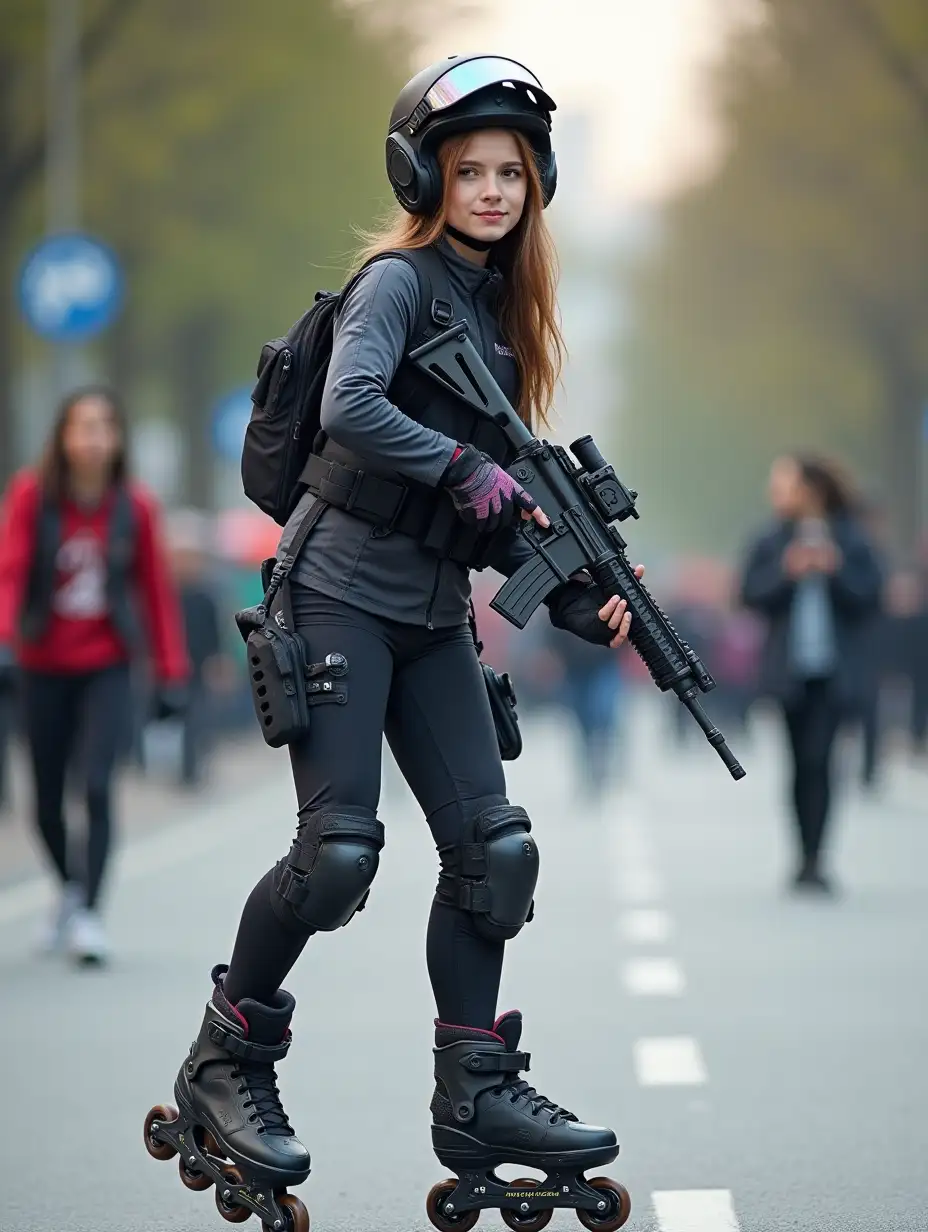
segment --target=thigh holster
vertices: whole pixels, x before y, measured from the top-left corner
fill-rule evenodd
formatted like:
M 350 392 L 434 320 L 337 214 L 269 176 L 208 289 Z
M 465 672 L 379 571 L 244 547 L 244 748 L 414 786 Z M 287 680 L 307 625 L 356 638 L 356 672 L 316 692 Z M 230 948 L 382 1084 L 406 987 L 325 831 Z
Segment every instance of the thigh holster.
M 530 834 L 531 822 L 524 808 L 507 804 L 487 808 L 467 824 L 464 843 L 441 852 L 443 868 L 439 878 L 437 899 L 473 914 L 478 932 L 492 940 L 509 940 L 532 918 L 534 892 L 538 875 L 538 849 Z
M 301 825 L 278 883 L 278 894 L 301 923 L 319 931 L 332 931 L 346 925 L 356 912 L 363 909 L 379 864 L 379 854 L 384 844 L 384 828 L 371 810 L 350 806 L 337 807 L 312 813 Z

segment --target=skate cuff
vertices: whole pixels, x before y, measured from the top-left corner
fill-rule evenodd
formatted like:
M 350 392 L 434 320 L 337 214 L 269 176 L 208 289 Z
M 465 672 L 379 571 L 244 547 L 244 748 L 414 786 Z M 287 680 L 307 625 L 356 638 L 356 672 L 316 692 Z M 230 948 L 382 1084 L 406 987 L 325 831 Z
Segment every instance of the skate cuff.
M 273 1064 L 281 1060 L 286 1056 L 290 1046 L 291 1036 L 289 1030 L 281 1042 L 275 1045 L 264 1045 L 243 1039 L 235 1033 L 224 1028 L 218 1023 L 214 1021 L 209 1024 L 208 1033 L 211 1041 L 231 1055 L 243 1060 L 265 1064 Z
M 513 1052 L 509 1053 L 491 1052 L 471 1052 L 459 1058 L 459 1064 L 472 1073 L 494 1073 L 523 1072 L 530 1070 L 530 1052 Z

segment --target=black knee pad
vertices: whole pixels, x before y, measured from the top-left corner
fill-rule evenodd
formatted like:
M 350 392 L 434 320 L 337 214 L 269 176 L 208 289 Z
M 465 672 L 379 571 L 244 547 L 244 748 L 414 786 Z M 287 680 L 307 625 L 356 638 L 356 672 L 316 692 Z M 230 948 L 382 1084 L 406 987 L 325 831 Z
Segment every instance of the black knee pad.
M 439 879 L 437 896 L 440 901 L 473 913 L 476 931 L 491 941 L 512 939 L 532 917 L 534 892 L 538 875 L 539 862 L 537 846 L 530 834 L 531 823 L 525 809 L 505 803 L 485 809 L 466 826 L 465 840 L 461 845 L 442 852 L 443 870 Z
M 373 811 L 362 807 L 337 805 L 311 814 L 302 824 L 275 886 L 279 909 L 285 907 L 299 923 L 316 931 L 332 931 L 345 925 L 365 904 L 379 864 L 379 854 L 384 844 L 384 828 Z

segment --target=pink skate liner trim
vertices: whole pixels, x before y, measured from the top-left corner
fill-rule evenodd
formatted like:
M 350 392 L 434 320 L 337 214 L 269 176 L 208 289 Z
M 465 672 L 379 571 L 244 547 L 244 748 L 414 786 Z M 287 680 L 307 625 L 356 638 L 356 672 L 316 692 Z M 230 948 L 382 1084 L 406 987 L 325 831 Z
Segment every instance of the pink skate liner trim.
M 494 1024 L 494 1033 L 501 1022 L 506 1018 L 518 1014 L 521 1018 L 521 1011 L 516 1009 L 508 1011 L 500 1015 L 496 1020 Z
M 442 1028 L 452 1030 L 463 1030 L 475 1032 L 488 1036 L 504 1044 L 506 1044 L 502 1037 L 497 1034 L 493 1031 L 489 1031 L 480 1028 L 466 1027 L 459 1024 L 446 1024 L 435 1018 L 434 1023 L 435 1029 Z
M 223 993 L 223 999 L 225 1003 L 242 1025 L 246 1038 L 248 1037 L 249 1031 L 249 1025 L 247 1020 L 234 1005 L 230 1003 Z

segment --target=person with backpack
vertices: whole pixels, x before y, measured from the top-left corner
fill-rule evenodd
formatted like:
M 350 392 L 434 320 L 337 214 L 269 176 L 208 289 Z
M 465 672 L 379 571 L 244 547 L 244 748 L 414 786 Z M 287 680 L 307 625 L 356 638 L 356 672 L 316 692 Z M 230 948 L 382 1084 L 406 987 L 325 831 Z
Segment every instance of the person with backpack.
M 110 953 L 99 906 L 112 839 L 111 795 L 114 770 L 131 724 L 130 661 L 144 645 L 150 650 L 159 687 L 156 708 L 161 715 L 181 709 L 188 666 L 178 601 L 168 570 L 156 501 L 127 474 L 125 417 L 115 393 L 105 387 L 80 388 L 64 397 L 41 462 L 13 476 L 5 497 L 0 546 L 0 679 L 19 667 L 23 725 L 33 775 L 35 828 L 59 885 L 53 915 L 40 941 L 43 951 L 67 950 L 78 962 L 102 963 Z M 81 777 L 87 809 L 86 840 L 80 852 L 70 851 L 63 809 L 66 781 L 71 772 Z
M 246 494 L 285 524 L 272 579 L 287 575 L 285 603 L 264 629 L 255 624 L 256 704 L 276 724 L 271 698 L 294 697 L 294 676 L 275 684 L 289 625 L 305 645 L 309 699 L 306 731 L 290 733 L 289 749 L 299 806 L 297 834 L 289 851 L 260 880 L 246 902 L 229 965 L 216 965 L 202 1026 L 174 1084 L 178 1108 L 155 1106 L 145 1124 L 149 1152 L 161 1159 L 183 1149 L 184 1182 L 192 1187 L 217 1186 L 216 1201 L 226 1219 L 257 1213 L 265 1226 L 305 1232 L 309 1218 L 299 1199 L 279 1192 L 309 1176 L 310 1153 L 295 1135 L 279 1098 L 274 1067 L 290 1048 L 294 997 L 280 987 L 311 936 L 344 927 L 366 905 L 386 835 L 378 814 L 383 734 L 427 819 L 441 864 L 427 935 L 427 965 L 436 1003 L 432 1132 L 437 1157 L 466 1179 L 435 1186 L 426 1206 L 435 1227 L 467 1230 L 484 1204 L 541 1229 L 520 1210 L 577 1206 L 586 1225 L 609 1231 L 624 1223 L 630 1208 L 626 1190 L 603 1177 L 587 1183 L 581 1171 L 614 1160 L 619 1148 L 613 1130 L 585 1124 L 519 1076 L 528 1067 L 519 1012 L 496 1013 L 505 947 L 531 918 L 539 855 L 526 809 L 509 802 L 488 693 L 469 626 L 470 568 L 490 567 L 508 577 L 534 550 L 517 532 L 520 517 L 548 525 L 546 514 L 505 470 L 514 455 L 502 431 L 414 366 L 409 353 L 453 321 L 467 320 L 471 339 L 524 423 L 545 423 L 563 354 L 555 308 L 555 251 L 542 214 L 556 187 L 556 163 L 550 137 L 553 101 L 524 65 L 494 56 L 443 59 L 412 78 L 395 103 L 386 140 L 387 175 L 402 210 L 364 247 L 354 276 L 338 297 L 321 298 L 287 336 L 264 347 L 242 464 Z M 552 623 L 606 649 L 625 642 L 631 621 L 618 597 L 607 598 L 586 574 L 568 579 L 546 600 Z M 515 1196 L 487 1171 L 504 1160 L 564 1173 L 533 1200 L 524 1180 Z M 275 641 L 281 656 L 261 659 L 261 637 Z

